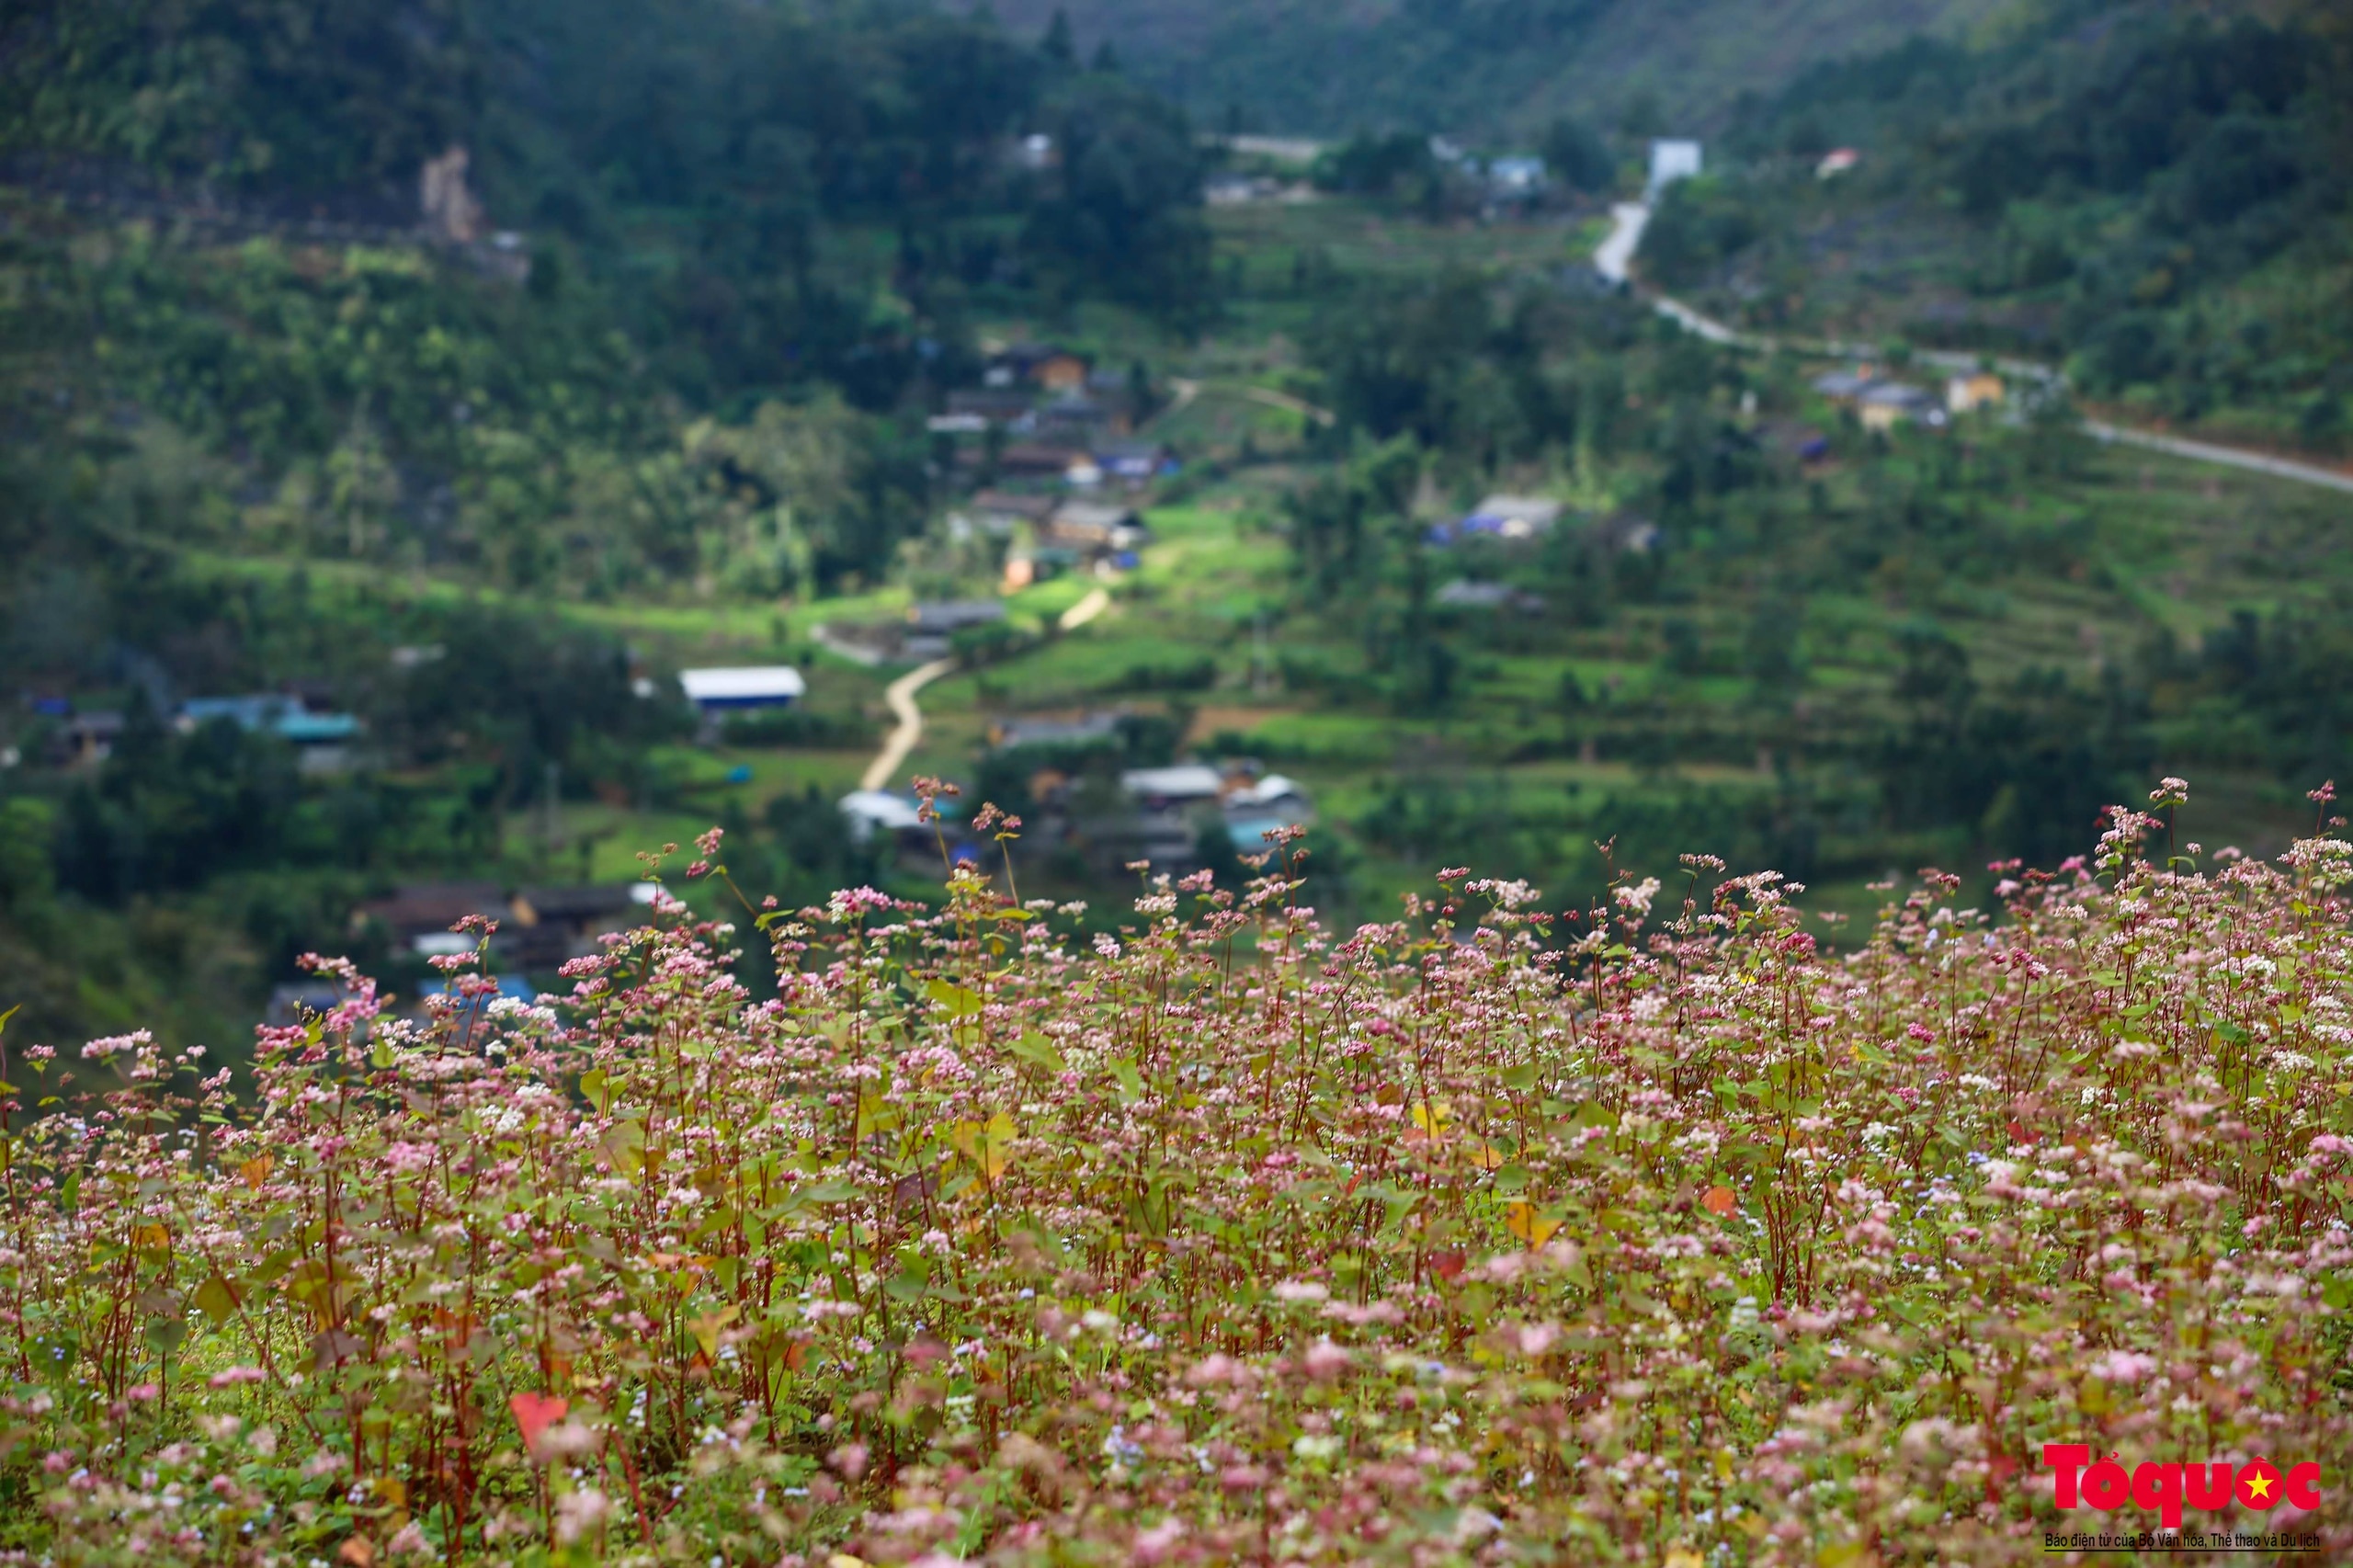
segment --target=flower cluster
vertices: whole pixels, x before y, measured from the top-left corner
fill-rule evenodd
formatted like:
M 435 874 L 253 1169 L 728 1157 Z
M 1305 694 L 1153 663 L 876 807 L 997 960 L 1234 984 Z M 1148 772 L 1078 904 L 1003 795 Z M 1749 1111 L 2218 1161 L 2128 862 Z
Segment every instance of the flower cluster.
M 2346 845 L 2309 840 L 2281 860 L 2146 858 L 2157 818 L 2120 809 L 2091 868 L 2005 875 L 1998 911 L 1955 907 L 1956 879 L 1930 874 L 1844 953 L 1817 944 L 1779 878 L 1699 881 L 1669 909 L 1649 878 L 1571 917 L 1520 882 L 1460 881 L 1392 923 L 1324 932 L 1290 846 L 1239 894 L 1198 879 L 1150 888 L 1130 926 L 1085 948 L 964 866 L 936 913 L 863 890 L 756 921 L 782 983 L 761 1001 L 734 979 L 733 933 L 665 898 L 643 927 L 567 969 L 571 994 L 392 1023 L 364 976 L 337 970 L 354 1003 L 266 1038 L 253 1099 L 142 1035 L 94 1043 L 75 1071 L 108 1086 L 82 1095 L 32 1051 L 13 1067 L 58 1104 L 6 1126 L 7 1235 L 0 1244 L 0 1553 L 55 1563 L 591 1561 L 809 1564 L 1624 1562 L 1678 1565 L 2022 1561 L 2086 1515 L 2055 1511 L 2045 1445 L 2167 1463 L 2347 1467 L 2353 1165 Z M 2327 1556 L 2353 1551 L 2343 1507 L 2305 1511 L 2288 1496 L 2213 1516 L 2219 1528 L 2310 1533 Z

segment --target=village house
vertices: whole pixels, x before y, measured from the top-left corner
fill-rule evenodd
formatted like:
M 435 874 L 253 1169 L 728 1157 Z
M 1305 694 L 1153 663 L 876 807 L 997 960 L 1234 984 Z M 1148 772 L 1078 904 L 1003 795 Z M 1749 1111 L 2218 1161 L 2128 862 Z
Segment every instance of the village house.
M 1473 581 L 1463 579 L 1448 583 L 1435 595 L 1435 602 L 1443 608 L 1495 611 L 1508 610 L 1529 613 L 1540 612 L 1545 603 L 1541 597 L 1500 583 Z
M 315 710 L 296 695 L 263 694 L 233 698 L 195 699 L 181 704 L 175 724 L 182 733 L 191 733 L 210 722 L 226 719 L 248 733 L 275 734 L 295 747 L 299 767 L 305 773 L 330 773 L 344 770 L 353 764 L 353 745 L 362 731 L 359 720 L 350 713 Z
M 998 535 L 1009 534 L 1020 526 L 1041 527 L 1061 503 L 1052 495 L 1013 493 L 994 488 L 978 492 L 961 507 L 961 514 L 984 531 Z
M 1176 472 L 1177 462 L 1171 449 L 1163 443 L 1144 438 L 1097 443 L 1092 454 L 1098 467 L 1109 477 L 1134 486 Z
M 1127 713 L 1120 709 L 1085 713 L 1074 718 L 1027 716 L 1002 719 L 992 722 L 986 733 L 989 744 L 996 750 L 1010 750 L 1025 746 L 1091 746 L 1114 739 Z
M 1434 525 L 1427 532 L 1428 542 L 1445 544 L 1483 536 L 1518 541 L 1535 538 L 1553 528 L 1564 510 L 1562 503 L 1547 498 L 1492 494 L 1463 517 Z
M 937 659 L 949 653 L 958 632 L 1003 621 L 1006 616 L 1006 605 L 995 599 L 922 602 L 908 608 L 901 648 L 906 657 L 921 660 Z
M 729 712 L 789 708 L 800 700 L 806 693 L 806 680 L 795 667 L 783 665 L 694 668 L 679 671 L 679 683 L 687 698 L 709 720 Z
M 1649 172 L 1645 189 L 1649 199 L 1655 200 L 1667 186 L 1679 180 L 1695 177 L 1702 173 L 1702 147 L 1697 140 L 1660 139 L 1650 142 Z
M 1248 772 L 1190 763 L 1122 771 L 1120 783 L 1134 814 L 1125 842 L 1128 858 L 1149 859 L 1156 870 L 1187 870 L 1196 865 L 1200 832 L 1213 823 L 1221 825 L 1239 851 L 1251 854 L 1264 847 L 1264 834 L 1278 827 L 1309 824 L 1314 814 L 1305 790 L 1281 774 L 1255 778 Z
M 997 456 L 995 470 L 1002 476 L 1017 478 L 1054 478 L 1069 482 L 1074 472 L 1092 470 L 1100 477 L 1089 453 L 1082 448 L 1040 442 L 1008 443 Z
M 1101 559 L 1135 550 L 1150 540 L 1150 532 L 1134 508 L 1112 504 L 1070 501 L 1053 510 L 1040 536 L 1042 543 L 1063 546 Z
M 1951 377 L 1948 381 L 1945 399 L 1947 411 L 1957 415 L 2000 404 L 2006 400 L 2006 385 L 2000 377 L 1990 372 L 1981 371 L 1970 375 Z
M 1025 385 L 1057 392 L 1081 391 L 1086 386 L 1090 366 L 1086 358 L 1051 344 L 1016 344 L 992 356 L 984 370 L 984 382 L 992 389 Z
M 493 881 L 413 883 L 358 906 L 351 918 L 350 935 L 358 939 L 376 931 L 393 949 L 422 957 L 451 956 L 474 950 L 481 939 L 477 934 L 450 929 L 471 915 L 496 923 L 489 949 L 493 964 L 544 973 L 555 970 L 571 959 L 598 950 L 598 937 L 634 924 L 636 907 L 650 902 L 653 884 L 542 885 L 506 890 Z
M 956 389 L 947 394 L 945 417 L 980 420 L 984 425 L 1006 426 L 1017 421 L 1031 412 L 1033 398 L 1030 392 L 1012 386 L 992 387 Z
M 1859 367 L 1853 369 L 1834 371 L 1816 377 L 1811 383 L 1813 391 L 1834 403 L 1841 405 L 1851 405 L 1868 390 L 1878 383 L 1878 379 L 1870 367 Z
M 48 741 L 47 759 L 52 767 L 94 767 L 108 758 L 126 724 L 125 715 L 116 710 L 68 711 Z
M 1917 422 L 1932 427 L 1942 427 L 1948 417 L 1943 403 L 1933 393 L 1922 388 L 1893 382 L 1879 382 L 1864 390 L 1856 400 L 1861 424 L 1868 429 L 1882 432 L 1904 422 Z

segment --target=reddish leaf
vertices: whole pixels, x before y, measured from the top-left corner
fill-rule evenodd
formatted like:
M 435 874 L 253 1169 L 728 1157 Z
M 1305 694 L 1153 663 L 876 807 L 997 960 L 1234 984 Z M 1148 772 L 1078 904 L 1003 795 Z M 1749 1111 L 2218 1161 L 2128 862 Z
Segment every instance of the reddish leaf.
M 1708 1188 L 1700 1199 L 1701 1205 L 1719 1217 L 1729 1217 L 1738 1205 L 1736 1196 L 1730 1187 L 1719 1185 Z
M 1460 1250 L 1434 1252 L 1429 1260 L 1432 1272 L 1439 1278 L 1450 1281 L 1460 1277 L 1466 1267 L 1466 1254 Z
M 569 1408 L 568 1400 L 540 1393 L 526 1392 L 513 1395 L 509 1403 L 527 1448 L 536 1456 L 541 1437 L 549 1426 L 564 1417 Z

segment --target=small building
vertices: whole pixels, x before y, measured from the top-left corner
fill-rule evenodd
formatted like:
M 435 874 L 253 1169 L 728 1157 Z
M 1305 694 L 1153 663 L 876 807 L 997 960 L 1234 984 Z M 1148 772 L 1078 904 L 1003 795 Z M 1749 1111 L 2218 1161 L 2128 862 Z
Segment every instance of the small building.
M 350 918 L 350 934 L 356 937 L 376 929 L 395 950 L 421 957 L 450 956 L 475 950 L 480 936 L 450 929 L 465 918 L 477 915 L 497 924 L 488 949 L 495 965 L 541 972 L 553 971 L 571 959 L 598 950 L 600 936 L 634 925 L 637 907 L 652 901 L 652 883 L 524 887 L 509 892 L 494 881 L 469 881 L 409 884 L 389 895 L 359 905 Z
M 1019 526 L 1041 527 L 1061 504 L 1057 497 L 1044 494 L 1029 494 L 990 489 L 975 494 L 961 511 L 984 531 L 1001 535 L 1012 532 Z
M 1833 371 L 1815 378 L 1811 384 L 1814 391 L 1833 403 L 1843 405 L 1854 403 L 1868 390 L 1878 383 L 1876 376 L 1866 367 L 1849 370 Z
M 1661 139 L 1651 142 L 1647 191 L 1654 200 L 1668 186 L 1679 180 L 1695 177 L 1701 174 L 1703 165 L 1701 143 L 1694 140 Z
M 1097 443 L 1092 454 L 1098 467 L 1108 476 L 1135 485 L 1176 472 L 1179 465 L 1171 450 L 1164 443 L 1144 439 Z
M 805 695 L 806 682 L 798 669 L 784 665 L 713 667 L 681 670 L 679 682 L 688 700 L 709 717 L 724 712 L 790 707 Z
M 1825 460 L 1830 455 L 1830 442 L 1823 432 L 1812 426 L 1794 423 L 1773 422 L 1759 427 L 1757 434 L 1768 450 L 1802 464 L 1813 464 Z
M 570 960 L 599 949 L 598 937 L 631 926 L 640 899 L 637 888 L 628 883 L 525 887 L 515 892 L 507 901 L 507 914 L 493 941 L 493 952 L 498 961 L 529 971 L 553 971 Z
M 1556 524 L 1563 509 L 1562 503 L 1549 498 L 1495 494 L 1487 496 L 1455 526 L 1457 534 L 1462 536 L 1490 535 L 1514 540 L 1530 539 L 1548 531 Z
M 1200 832 L 1212 824 L 1221 825 L 1238 851 L 1253 854 L 1264 847 L 1264 835 L 1272 829 L 1312 823 L 1313 811 L 1303 788 L 1283 775 L 1253 776 L 1249 770 L 1226 770 L 1202 764 L 1183 764 L 1123 771 L 1120 784 L 1136 814 L 1124 838 L 1127 846 L 1159 869 L 1178 869 L 1196 864 Z
M 363 936 L 371 926 L 380 927 L 394 949 L 422 956 L 449 956 L 474 949 L 478 937 L 449 929 L 468 916 L 476 915 L 504 923 L 509 915 L 506 894 L 499 883 L 482 880 L 407 884 L 388 896 L 364 903 L 354 911 L 350 924 L 352 936 Z
M 1893 382 L 1880 382 L 1865 390 L 1856 401 L 1862 424 L 1868 429 L 1884 431 L 1901 423 L 1915 422 L 1939 428 L 1948 421 L 1944 403 L 1926 389 Z
M 1041 361 L 1032 372 L 1031 379 L 1039 386 L 1051 392 L 1072 392 L 1083 389 L 1086 383 L 1089 366 L 1086 359 L 1074 354 L 1063 353 L 1051 356 Z
M 194 699 L 182 704 L 175 724 L 184 733 L 190 733 L 208 722 L 225 719 L 250 733 L 273 733 L 297 748 L 298 766 L 305 772 L 336 772 L 351 765 L 351 747 L 362 730 L 359 720 L 350 713 L 316 710 L 296 697 L 280 694 L 266 694 L 234 698 Z
M 1495 611 L 1509 610 L 1533 613 L 1543 608 L 1541 597 L 1498 583 L 1464 580 L 1453 581 L 1441 587 L 1435 596 L 1435 602 L 1446 608 Z
M 992 357 L 984 379 L 993 386 L 1025 384 L 1052 392 L 1083 391 L 1087 381 L 1089 363 L 1084 357 L 1051 344 L 1024 343 L 1013 345 Z
M 1305 825 L 1313 821 L 1313 808 L 1305 790 L 1286 776 L 1270 773 L 1256 780 L 1230 786 L 1221 803 L 1227 833 L 1238 850 L 1249 854 L 1264 847 L 1266 834 L 1281 827 Z
M 1610 515 L 1595 526 L 1592 537 L 1604 548 L 1619 553 L 1646 554 L 1657 546 L 1662 533 L 1655 523 L 1636 514 L 1620 512 Z
M 1216 768 L 1203 764 L 1180 764 L 1171 766 L 1124 770 L 1120 778 L 1123 791 L 1149 809 L 1159 810 L 1216 801 L 1223 792 L 1226 778 Z
M 69 767 L 94 766 L 108 759 L 125 727 L 125 716 L 118 710 L 97 710 L 67 713 L 49 741 L 48 756 L 53 767 Z
M 1077 391 L 1060 392 L 1035 410 L 1034 428 L 1042 437 L 1089 441 L 1124 421 L 1108 403 Z
M 1971 375 L 1952 377 L 1948 381 L 1945 398 L 1947 412 L 1958 415 L 2003 403 L 2006 394 L 2006 385 L 2000 377 L 1989 372 L 1981 371 Z
M 1003 719 L 992 722 L 986 733 L 990 746 L 1004 752 L 1025 746 L 1086 747 L 1100 744 L 1117 738 L 1125 712 L 1117 710 L 1090 712 L 1070 719 L 1029 716 Z
M 1007 444 L 998 455 L 995 465 L 999 475 L 1017 478 L 1052 478 L 1067 480 L 1074 471 L 1095 468 L 1089 453 L 1081 448 L 1040 442 L 1016 442 Z
M 966 629 L 1003 620 L 1007 613 L 1003 602 L 995 599 L 921 602 L 909 608 L 904 618 L 911 633 L 944 635 Z
M 1009 385 L 957 389 L 947 393 L 945 417 L 981 421 L 983 426 L 1009 425 L 1032 410 L 1032 393 Z
M 1515 154 L 1495 158 L 1488 163 L 1486 172 L 1489 194 L 1498 200 L 1528 200 L 1542 195 L 1547 184 L 1546 167 L 1540 157 Z
M 1121 506 L 1073 500 L 1053 510 L 1040 536 L 1044 542 L 1100 555 L 1133 550 L 1149 541 L 1151 533 L 1134 509 Z
M 908 608 L 901 648 L 908 658 L 929 660 L 942 657 L 950 652 L 956 633 L 1006 620 L 1006 609 L 1001 599 L 922 602 Z
M 1004 586 L 1006 592 L 1011 593 L 1074 571 L 1083 564 L 1085 558 L 1080 551 L 1056 545 L 1035 544 L 1009 552 L 1005 567 Z

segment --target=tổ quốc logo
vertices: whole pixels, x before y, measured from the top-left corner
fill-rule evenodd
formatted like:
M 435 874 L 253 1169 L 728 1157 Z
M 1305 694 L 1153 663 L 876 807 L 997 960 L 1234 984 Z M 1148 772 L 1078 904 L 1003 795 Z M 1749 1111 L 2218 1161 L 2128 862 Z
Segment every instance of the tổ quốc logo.
M 2141 1462 L 2128 1471 L 2115 1452 L 2097 1458 L 2087 1444 L 2045 1444 L 2041 1457 L 2052 1473 L 2055 1506 L 2063 1512 L 2084 1507 L 2113 1512 L 2130 1506 L 2156 1513 L 2164 1528 L 2179 1530 L 2188 1508 L 2216 1512 L 2234 1505 L 2259 1514 L 2286 1502 L 2302 1513 L 2319 1508 L 2322 1499 L 2320 1465 L 2307 1460 L 2283 1468 L 2261 1457 L 2239 1463 Z

